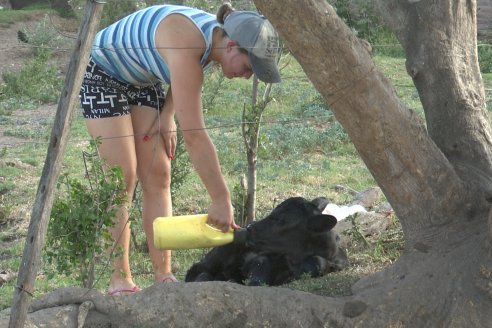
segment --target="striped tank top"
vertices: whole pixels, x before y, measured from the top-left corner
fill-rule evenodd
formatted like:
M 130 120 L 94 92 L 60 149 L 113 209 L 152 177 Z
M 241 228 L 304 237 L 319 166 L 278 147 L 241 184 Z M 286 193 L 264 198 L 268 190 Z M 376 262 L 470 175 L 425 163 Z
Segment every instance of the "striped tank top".
M 174 5 L 157 5 L 140 10 L 118 21 L 97 33 L 93 45 L 91 55 L 95 63 L 103 68 L 105 72 L 119 80 L 137 86 L 142 86 L 154 84 L 160 81 L 170 82 L 170 73 L 166 63 L 159 53 L 155 43 L 155 33 L 160 22 L 170 14 L 181 14 L 190 19 L 202 33 L 207 47 L 201 59 L 201 64 L 204 68 L 212 47 L 212 37 L 214 28 L 220 25 L 217 21 L 215 16 L 198 9 Z

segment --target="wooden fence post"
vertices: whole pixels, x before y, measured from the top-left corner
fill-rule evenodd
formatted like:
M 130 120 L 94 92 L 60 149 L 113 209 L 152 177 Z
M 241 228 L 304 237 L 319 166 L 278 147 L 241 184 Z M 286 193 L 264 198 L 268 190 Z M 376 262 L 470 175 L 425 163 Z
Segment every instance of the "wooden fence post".
M 64 86 L 62 90 L 49 142 L 47 154 L 41 178 L 38 187 L 32 211 L 21 264 L 19 270 L 16 288 L 14 293 L 9 324 L 9 328 L 23 328 L 27 316 L 27 312 L 34 289 L 34 283 L 40 261 L 40 255 L 43 248 L 54 197 L 54 193 L 59 175 L 74 111 L 79 105 L 79 92 L 92 44 L 105 1 L 87 0 L 85 14 L 79 31 L 79 35 L 70 62 Z

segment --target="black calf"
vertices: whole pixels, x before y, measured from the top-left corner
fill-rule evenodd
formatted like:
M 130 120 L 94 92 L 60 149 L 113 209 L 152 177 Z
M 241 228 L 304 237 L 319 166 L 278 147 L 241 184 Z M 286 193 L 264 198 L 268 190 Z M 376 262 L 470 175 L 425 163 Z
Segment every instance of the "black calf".
M 245 245 L 229 244 L 212 249 L 201 261 L 193 265 L 188 271 L 185 278 L 185 282 L 198 281 L 229 281 L 251 285 L 280 285 L 299 278 L 304 274 L 316 277 L 345 268 L 348 263 L 346 253 L 339 246 L 339 236 L 332 230 L 337 222 L 336 218 L 330 215 L 323 215 L 322 211 L 327 203 L 326 199 L 320 198 L 310 201 L 300 197 L 294 197 L 286 200 L 274 209 L 267 217 L 248 226 L 247 241 Z

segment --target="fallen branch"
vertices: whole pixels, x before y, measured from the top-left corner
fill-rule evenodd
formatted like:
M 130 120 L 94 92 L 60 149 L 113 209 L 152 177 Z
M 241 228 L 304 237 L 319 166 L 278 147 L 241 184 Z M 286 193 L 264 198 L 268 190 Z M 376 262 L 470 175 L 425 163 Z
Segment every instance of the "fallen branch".
M 98 290 L 72 287 L 55 290 L 57 291 L 45 295 L 40 298 L 33 300 L 29 309 L 29 312 L 35 312 L 47 308 L 55 307 L 70 304 L 81 304 L 85 302 L 92 302 L 95 310 L 104 314 L 108 314 L 114 305 L 110 298 L 106 297 L 100 292 Z

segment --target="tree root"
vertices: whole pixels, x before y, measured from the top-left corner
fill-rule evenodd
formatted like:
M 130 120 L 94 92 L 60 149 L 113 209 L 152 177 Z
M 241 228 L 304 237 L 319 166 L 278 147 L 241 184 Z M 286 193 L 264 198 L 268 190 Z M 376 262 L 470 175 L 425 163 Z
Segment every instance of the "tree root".
M 218 282 L 175 284 L 156 284 L 137 293 L 117 297 L 105 296 L 96 291 L 92 292 L 76 288 L 56 291 L 36 301 L 32 309 L 39 309 L 50 306 L 58 306 L 64 303 L 81 304 L 77 311 L 59 311 L 61 319 L 67 321 L 66 316 L 75 317 L 78 322 L 69 327 L 148 327 L 241 327 L 397 327 L 464 327 L 468 321 L 470 326 L 483 328 L 490 327 L 492 316 L 489 309 L 491 302 L 482 297 L 474 297 L 472 288 L 456 288 L 465 280 L 469 282 L 466 287 L 470 287 L 472 281 L 470 275 L 453 274 L 457 285 L 450 285 L 436 276 L 414 272 L 400 277 L 387 289 L 380 285 L 371 290 L 365 289 L 360 294 L 348 297 L 330 298 L 278 287 L 249 287 L 230 283 Z M 35 321 L 34 317 L 46 310 L 30 313 L 30 320 Z M 50 327 L 68 327 L 60 324 L 56 325 L 51 323 Z M 450 272 L 450 266 L 445 271 Z
M 156 284 L 137 293 L 116 297 L 106 296 L 95 290 L 72 288 L 61 289 L 32 302 L 31 311 L 69 304 L 81 305 L 76 308 L 59 313 L 63 316 L 78 319 L 78 327 L 186 327 L 190 326 L 213 327 L 290 327 L 294 326 L 317 327 L 458 327 L 472 326 L 479 328 L 491 327 L 492 320 L 492 260 L 489 248 L 485 241 L 488 234 L 486 229 L 478 229 L 483 232 L 453 243 L 450 238 L 448 248 L 440 249 L 433 243 L 430 248 L 416 247 L 407 250 L 398 261 L 386 269 L 360 281 L 353 286 L 353 296 L 333 298 L 315 295 L 280 287 L 249 287 L 231 283 L 220 282 L 163 284 Z M 481 239 L 483 247 L 477 248 L 477 239 Z M 35 312 L 30 314 L 31 318 L 35 317 Z
M 87 310 L 88 313 L 91 308 L 104 314 L 108 314 L 115 305 L 106 297 L 98 291 L 94 289 L 88 289 L 72 287 L 65 288 L 59 289 L 38 299 L 33 300 L 30 307 L 29 312 L 35 312 L 43 309 L 55 307 L 70 304 L 83 304 L 89 301 L 93 306 Z M 89 305 L 84 305 L 83 311 L 87 311 L 84 309 Z
M 77 320 L 77 328 L 83 328 L 88 314 L 91 309 L 94 308 L 94 303 L 93 303 L 90 301 L 85 301 L 79 306 Z

